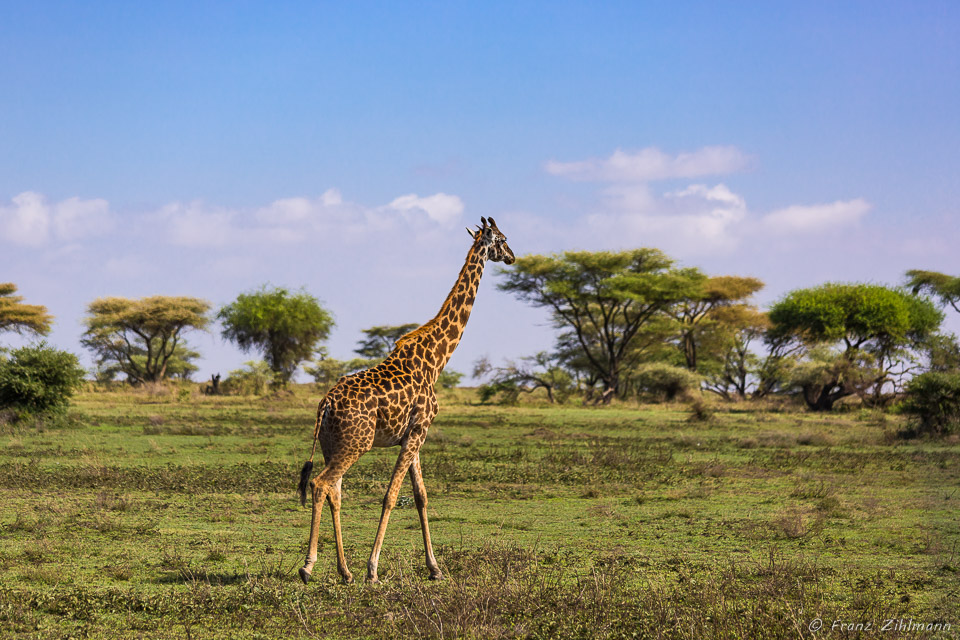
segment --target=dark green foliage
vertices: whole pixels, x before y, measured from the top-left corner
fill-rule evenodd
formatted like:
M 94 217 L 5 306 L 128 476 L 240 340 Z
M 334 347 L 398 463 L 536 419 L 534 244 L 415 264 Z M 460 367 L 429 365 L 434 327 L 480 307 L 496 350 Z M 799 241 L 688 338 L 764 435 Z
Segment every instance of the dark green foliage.
M 650 363 L 638 367 L 631 375 L 631 380 L 642 394 L 648 394 L 671 401 L 680 396 L 692 393 L 699 389 L 701 377 L 695 373 L 683 367 L 674 366 L 666 363 Z
M 11 352 L 9 358 L 0 358 L 0 407 L 11 407 L 27 413 L 63 412 L 68 405 L 70 397 L 81 387 L 86 372 L 80 365 L 76 356 L 70 353 L 51 348 L 44 343 L 34 346 L 24 347 Z
M 938 272 L 921 270 L 911 270 L 906 273 L 908 277 L 907 287 L 915 293 L 924 293 L 939 299 L 944 306 L 948 305 L 960 313 L 960 277 L 952 276 Z
M 222 336 L 234 342 L 245 352 L 254 349 L 261 352 L 273 372 L 277 375 L 279 384 L 284 385 L 290 380 L 300 363 L 312 356 L 321 340 L 325 340 L 334 324 L 332 315 L 312 296 L 305 291 L 291 292 L 281 287 L 269 288 L 265 286 L 251 293 L 240 294 L 234 302 L 221 308 L 216 317 L 223 323 Z
M 941 436 L 957 430 L 960 426 L 960 373 L 927 372 L 912 379 L 906 387 L 906 399 L 902 408 L 905 413 L 915 416 L 920 421 L 915 433 L 921 435 Z
M 355 358 L 348 360 L 340 360 L 328 357 L 326 348 L 321 347 L 318 351 L 321 357 L 311 364 L 304 366 L 304 371 L 313 377 L 318 387 L 325 390 L 333 386 L 340 378 L 377 365 L 380 360 L 371 358 Z
M 361 356 L 370 359 L 385 359 L 393 349 L 398 339 L 409 333 L 420 326 L 416 322 L 393 326 L 376 326 L 362 330 L 365 338 L 358 342 L 358 347 L 354 352 Z
M 452 389 L 458 386 L 464 374 L 460 372 L 451 369 L 447 369 L 440 372 L 435 387 L 442 389 Z
M 928 360 L 928 367 L 929 371 L 946 372 L 953 372 L 960 371 L 960 343 L 954 334 L 939 333 L 929 338 L 926 342 L 925 349 Z

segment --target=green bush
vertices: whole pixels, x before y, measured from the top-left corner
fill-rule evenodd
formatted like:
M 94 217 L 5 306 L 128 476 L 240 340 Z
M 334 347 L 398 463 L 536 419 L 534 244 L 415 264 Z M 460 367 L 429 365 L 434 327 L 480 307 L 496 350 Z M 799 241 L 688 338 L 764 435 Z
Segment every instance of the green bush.
M 632 382 L 640 392 L 663 398 L 671 402 L 678 397 L 699 389 L 702 379 L 699 375 L 685 368 L 663 363 L 651 363 L 638 366 L 631 374 L 630 378 Z
M 441 371 L 435 385 L 437 389 L 452 389 L 458 386 L 464 374 L 451 369 L 452 370 L 447 370 Z
M 906 399 L 902 407 L 904 413 L 915 416 L 919 421 L 918 427 L 905 435 L 945 435 L 960 427 L 960 373 L 927 372 L 914 378 L 906 386 Z
M 234 395 L 263 395 L 269 387 L 277 381 L 276 375 L 264 360 L 245 362 L 245 368 L 231 371 L 221 385 L 223 393 Z
M 48 412 L 57 413 L 64 412 L 72 395 L 82 386 L 86 373 L 74 354 L 52 348 L 41 342 L 37 345 L 25 347 L 11 351 L 8 356 L 0 359 L 0 407 L 9 408 L 32 414 Z

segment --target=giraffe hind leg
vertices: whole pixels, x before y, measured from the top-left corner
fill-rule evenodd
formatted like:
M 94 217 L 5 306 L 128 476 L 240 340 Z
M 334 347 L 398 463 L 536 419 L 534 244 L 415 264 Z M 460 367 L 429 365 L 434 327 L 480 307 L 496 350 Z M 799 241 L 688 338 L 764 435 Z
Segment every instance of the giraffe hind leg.
M 309 582 L 312 570 L 316 562 L 320 522 L 324 500 L 336 491 L 336 505 L 334 519 L 335 528 L 339 530 L 339 511 L 340 481 L 343 475 L 359 456 L 359 454 L 344 456 L 333 456 L 321 472 L 308 482 L 312 498 L 312 514 L 308 548 L 304 566 L 299 571 L 299 576 L 305 584 Z M 342 576 L 346 568 L 345 561 L 340 568 Z M 338 560 L 342 550 L 342 539 L 338 549 Z M 350 574 L 347 570 L 344 579 Z

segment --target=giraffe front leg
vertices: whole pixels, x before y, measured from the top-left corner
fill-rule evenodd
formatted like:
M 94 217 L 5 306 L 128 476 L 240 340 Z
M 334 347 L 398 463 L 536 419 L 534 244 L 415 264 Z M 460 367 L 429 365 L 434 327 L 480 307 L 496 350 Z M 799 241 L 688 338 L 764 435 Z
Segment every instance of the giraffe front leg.
M 383 502 L 383 508 L 374 544 L 368 563 L 366 581 L 373 583 L 378 582 L 377 571 L 380 553 L 390 513 L 396 502 L 403 479 L 417 451 L 409 449 L 405 446 L 402 450 L 397 462 Z
M 430 535 L 427 512 L 427 495 L 422 476 L 419 454 L 418 452 L 410 466 L 410 476 L 414 494 L 414 498 L 420 519 L 425 549 L 426 563 L 427 567 L 430 572 L 430 580 L 443 580 L 443 575 L 434 556 Z

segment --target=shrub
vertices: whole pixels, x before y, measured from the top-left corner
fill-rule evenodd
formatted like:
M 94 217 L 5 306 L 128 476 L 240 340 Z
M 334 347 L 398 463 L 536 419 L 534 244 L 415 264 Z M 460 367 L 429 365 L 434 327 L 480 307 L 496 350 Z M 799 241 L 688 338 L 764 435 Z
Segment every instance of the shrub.
M 902 408 L 902 412 L 918 417 L 919 423 L 913 434 L 920 435 L 944 435 L 960 427 L 960 372 L 947 373 L 939 372 L 928 372 L 911 379 L 906 388 L 906 399 Z
M 451 389 L 458 386 L 464 374 L 451 369 L 442 371 L 439 375 L 435 385 L 437 389 Z
M 224 393 L 240 395 L 262 395 L 270 385 L 274 384 L 276 380 L 276 375 L 264 360 L 258 361 L 249 361 L 245 363 L 245 368 L 236 370 L 230 371 L 228 377 L 221 385 Z
M 688 369 L 664 363 L 650 363 L 639 366 L 632 374 L 631 378 L 639 391 L 664 398 L 668 401 L 672 401 L 679 396 L 699 389 L 702 380 L 700 376 Z
M 68 405 L 69 399 L 82 385 L 86 373 L 74 354 L 52 348 L 42 343 L 14 350 L 0 361 L 0 407 L 9 407 L 26 413 L 63 412 Z

